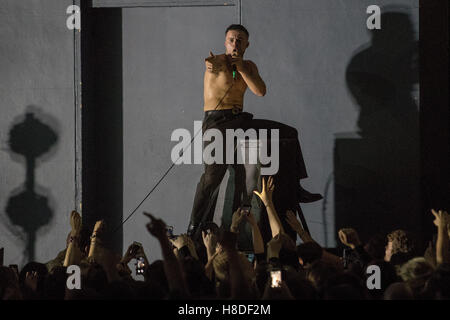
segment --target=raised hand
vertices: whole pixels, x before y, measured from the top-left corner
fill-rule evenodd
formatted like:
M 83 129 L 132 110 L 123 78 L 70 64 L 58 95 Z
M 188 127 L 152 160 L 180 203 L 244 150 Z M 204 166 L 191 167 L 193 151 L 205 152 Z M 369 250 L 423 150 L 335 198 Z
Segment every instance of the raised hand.
M 173 239 L 169 239 L 173 246 L 177 248 L 178 249 L 183 248 L 181 247 L 187 246 L 189 241 L 189 237 L 185 234 L 182 234 L 177 237 Z
M 436 261 L 438 265 L 445 263 L 450 263 L 449 247 L 450 229 L 450 216 L 446 211 L 440 210 L 437 211 L 431 208 L 431 211 L 435 218 L 434 223 L 438 229 L 438 233 L 436 243 Z
M 198 259 L 198 257 L 197 253 L 195 249 L 195 245 L 191 238 L 186 234 L 182 234 L 177 237 L 173 239 L 169 239 L 173 246 L 178 250 L 184 247 L 185 246 L 187 246 L 192 257 Z
M 241 72 L 241 71 L 245 71 L 245 66 L 243 61 L 243 57 L 241 56 L 235 56 L 237 57 L 232 56 L 231 59 L 231 64 L 236 66 L 236 71 Z
M 81 230 L 81 218 L 80 214 L 76 211 L 72 211 L 70 216 L 71 234 L 72 237 L 78 236 Z
M 206 68 L 209 72 L 216 73 L 219 71 L 220 67 L 220 62 L 217 56 L 215 56 L 210 50 L 210 56 L 206 58 L 205 59 L 205 64 Z
M 244 219 L 252 226 L 258 225 L 257 224 L 256 219 L 251 211 L 247 211 L 249 212 L 246 214 L 244 214 Z
M 353 249 L 361 244 L 359 237 L 356 231 L 352 228 L 343 228 L 338 231 L 338 235 L 341 242 L 345 245 Z
M 235 233 L 238 232 L 239 226 L 246 214 L 245 211 L 242 210 L 242 208 L 238 208 L 233 214 L 232 216 L 232 220 L 231 224 L 230 231 Z
M 150 222 L 146 224 L 146 227 L 149 232 L 158 239 L 163 239 L 165 236 L 167 239 L 166 226 L 166 225 L 163 220 L 155 218 L 154 216 L 149 213 L 144 212 L 143 214 L 150 218 Z
M 450 221 L 450 217 L 448 213 L 446 211 L 440 210 L 437 211 L 433 209 L 431 209 L 432 214 L 435 216 L 435 220 L 433 222 L 437 227 L 441 226 L 444 227 L 448 225 Z
M 104 221 L 105 220 L 100 220 L 96 222 L 94 226 L 93 233 L 94 234 L 100 233 L 103 229 L 105 224 Z
M 255 190 L 253 191 L 263 202 L 266 206 L 272 203 L 272 195 L 275 187 L 273 183 L 273 178 L 271 175 L 268 179 L 264 178 L 262 178 L 262 189 L 261 193 Z
M 269 277 L 267 282 L 265 288 L 262 298 L 262 300 L 292 300 L 296 299 L 294 298 L 285 281 L 281 280 L 279 283 L 279 287 L 272 287 L 271 284 L 271 277 Z
M 32 271 L 34 272 L 27 272 L 25 276 L 25 285 L 35 292 L 37 289 L 38 279 L 38 275 L 36 271 Z
M 130 261 L 139 253 L 143 253 L 142 247 L 137 245 L 134 243 L 130 245 L 126 251 L 121 261 L 124 262 L 128 263 Z
M 217 240 L 214 234 L 212 233 L 205 233 L 205 231 L 202 231 L 202 235 L 203 243 L 205 246 L 207 250 L 208 257 L 209 257 L 213 254 L 214 254 L 216 248 Z

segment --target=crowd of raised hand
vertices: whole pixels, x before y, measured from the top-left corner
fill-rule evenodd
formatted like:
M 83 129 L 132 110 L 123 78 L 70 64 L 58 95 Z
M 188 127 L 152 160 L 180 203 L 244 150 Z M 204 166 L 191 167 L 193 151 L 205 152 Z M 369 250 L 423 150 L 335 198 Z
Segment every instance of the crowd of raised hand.
M 168 235 L 165 222 L 148 213 L 143 213 L 150 219 L 146 227 L 149 233 L 159 241 L 163 259 L 149 262 L 141 245 L 133 242 L 122 257 L 115 255 L 102 243 L 105 226 L 101 220 L 96 223 L 89 239 L 81 239 L 81 216 L 73 210 L 70 217 L 71 230 L 68 236 L 66 248 L 58 254 L 56 258 L 46 263 L 29 262 L 20 271 L 4 266 L 0 266 L 0 296 L 2 300 L 55 299 L 148 299 L 152 300 L 173 299 L 200 299 L 204 300 L 227 299 L 300 300 L 331 300 L 340 299 L 363 300 L 437 300 L 450 298 L 450 257 L 449 253 L 450 219 L 448 212 L 431 210 L 437 230 L 435 238 L 424 252 L 417 252 L 418 247 L 409 233 L 403 230 L 393 230 L 389 235 L 375 235 L 366 243 L 361 242 L 356 230 L 350 227 L 339 230 L 338 235 L 341 242 L 346 248 L 344 256 L 338 256 L 321 247 L 304 229 L 293 211 L 286 212 L 286 222 L 299 236 L 300 244 L 286 234 L 272 200 L 272 194 L 274 189 L 273 178 L 263 179 L 261 192 L 254 191 L 266 208 L 272 239 L 265 244 L 257 222 L 252 212 L 240 208 L 233 214 L 230 230 L 214 227 L 202 231 L 202 239 L 195 241 L 185 234 L 174 237 Z M 248 223 L 252 229 L 253 253 L 241 252 L 237 249 L 238 232 L 242 223 Z M 67 266 L 79 265 L 81 283 L 80 288 L 69 288 Z M 128 264 L 137 257 L 140 261 L 143 280 L 135 280 Z

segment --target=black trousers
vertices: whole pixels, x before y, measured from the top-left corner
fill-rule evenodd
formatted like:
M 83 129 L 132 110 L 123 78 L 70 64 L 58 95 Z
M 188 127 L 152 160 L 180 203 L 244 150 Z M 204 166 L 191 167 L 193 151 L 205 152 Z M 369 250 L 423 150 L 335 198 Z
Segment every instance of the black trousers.
M 274 201 L 282 203 L 282 207 L 293 208 L 293 204 L 296 200 L 296 194 L 282 191 L 283 186 L 288 187 L 290 191 L 298 189 L 299 180 L 307 177 L 306 170 L 298 138 L 298 133 L 296 129 L 276 121 L 254 119 L 252 114 L 244 112 L 235 114 L 230 110 L 218 110 L 214 111 L 205 112 L 202 129 L 203 133 L 207 130 L 212 128 L 217 129 L 221 132 L 225 140 L 226 134 L 226 129 L 241 129 L 245 130 L 252 128 L 258 131 L 258 129 L 278 129 L 280 142 L 279 149 L 279 169 L 274 178 L 277 192 L 274 193 Z M 190 222 L 196 226 L 212 221 L 217 200 L 218 190 L 229 165 L 225 164 L 205 164 L 205 170 L 201 177 L 197 187 L 192 210 Z M 233 213 L 240 205 L 249 204 L 252 196 L 252 191 L 247 188 L 248 183 L 244 165 L 235 163 L 231 165 L 235 171 L 235 181 L 236 181 L 233 205 Z M 224 146 L 224 159 L 226 159 L 226 151 Z M 205 142 L 203 147 L 206 147 L 210 142 Z M 236 154 L 233 155 L 236 161 Z M 225 146 L 227 142 L 223 141 Z

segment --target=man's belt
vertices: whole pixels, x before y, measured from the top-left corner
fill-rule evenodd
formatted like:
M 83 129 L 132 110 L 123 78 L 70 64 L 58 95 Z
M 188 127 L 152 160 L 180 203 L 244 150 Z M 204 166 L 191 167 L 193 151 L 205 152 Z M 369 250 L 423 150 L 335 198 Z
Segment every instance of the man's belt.
M 237 105 L 236 105 L 232 107 L 234 108 L 229 109 L 213 110 L 205 111 L 205 115 L 207 116 L 214 115 L 231 115 L 229 114 L 236 115 L 242 113 L 242 109 Z

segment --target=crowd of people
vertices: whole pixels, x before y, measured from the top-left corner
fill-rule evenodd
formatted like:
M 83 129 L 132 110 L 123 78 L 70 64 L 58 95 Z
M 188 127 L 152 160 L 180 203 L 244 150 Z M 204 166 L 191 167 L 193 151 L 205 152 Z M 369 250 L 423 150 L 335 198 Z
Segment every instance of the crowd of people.
M 272 239 L 265 244 L 257 222 L 252 212 L 240 208 L 233 213 L 231 226 L 228 230 L 209 224 L 202 232 L 202 239 L 197 241 L 184 234 L 175 237 L 168 234 L 164 221 L 144 212 L 150 219 L 146 227 L 149 233 L 159 241 L 163 258 L 149 262 L 141 245 L 137 243 L 131 244 L 122 257 L 113 254 L 102 241 L 105 230 L 103 221 L 97 221 L 89 238 L 81 236 L 81 216 L 74 210 L 70 216 L 71 229 L 67 239 L 67 247 L 48 263 L 29 262 L 20 271 L 6 266 L 0 266 L 0 296 L 2 300 L 72 300 L 111 299 L 194 300 L 240 299 L 285 300 L 437 300 L 450 299 L 450 261 L 449 256 L 450 218 L 448 212 L 441 210 L 431 210 L 437 230 L 435 238 L 424 252 L 418 252 L 414 239 L 406 230 L 394 230 L 386 236 L 376 234 L 366 243 L 361 242 L 356 230 L 349 227 L 338 231 L 339 239 L 346 248 L 344 256 L 338 256 L 320 246 L 302 226 L 295 213 L 291 211 L 286 212 L 287 223 L 298 235 L 301 241 L 298 246 L 293 238 L 286 234 L 272 200 L 272 194 L 275 187 L 272 177 L 263 178 L 262 191 L 254 191 L 266 208 Z M 252 229 L 253 252 L 240 252 L 237 248 L 237 236 L 242 223 L 248 223 Z M 66 269 L 72 265 L 79 265 L 81 282 L 79 288 L 69 288 L 67 279 L 71 276 Z M 143 280 L 136 280 L 128 265 L 134 258 L 140 261 Z M 379 280 L 369 279 L 374 274 L 367 271 L 370 266 L 377 266 Z

